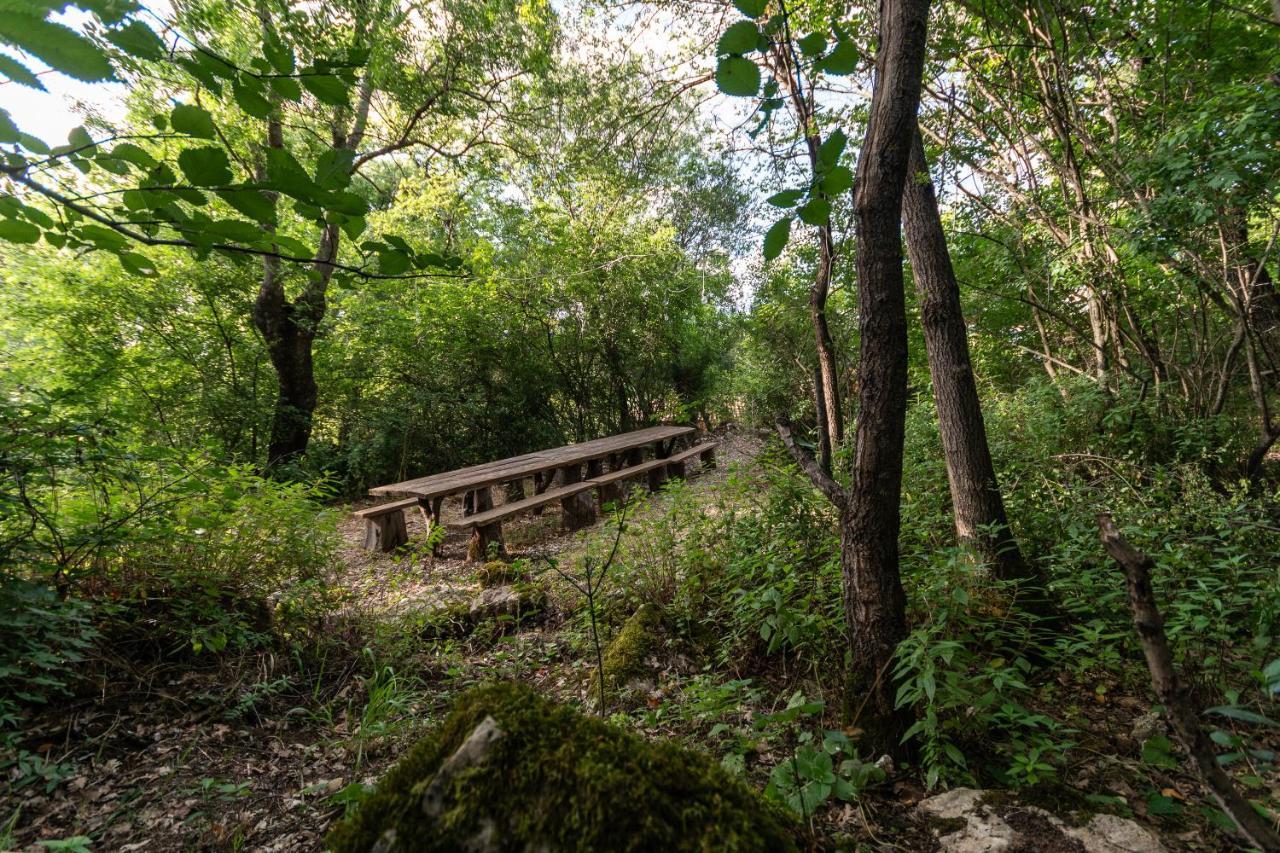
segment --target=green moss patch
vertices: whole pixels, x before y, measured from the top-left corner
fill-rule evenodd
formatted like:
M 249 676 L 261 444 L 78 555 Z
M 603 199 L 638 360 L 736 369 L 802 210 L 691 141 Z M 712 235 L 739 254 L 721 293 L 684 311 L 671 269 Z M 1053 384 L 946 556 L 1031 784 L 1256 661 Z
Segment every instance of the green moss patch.
M 475 689 L 460 698 L 443 724 L 419 743 L 384 777 L 374 794 L 349 818 L 336 824 L 327 841 L 336 853 L 368 853 L 381 838 L 390 850 L 438 851 L 468 849 L 521 850 L 529 849 L 731 851 L 796 851 L 793 819 L 709 759 L 669 742 L 654 743 L 549 701 L 521 684 L 498 684 Z M 498 735 L 487 738 L 482 754 L 472 754 L 477 738 L 496 724 Z
M 661 640 L 663 626 L 662 611 L 655 603 L 645 603 L 631 616 L 608 647 L 602 660 L 606 684 L 614 688 L 623 686 L 629 681 L 648 674 L 650 668 L 647 660 L 657 649 Z
M 480 567 L 477 573 L 478 580 L 482 588 L 489 588 L 512 584 L 522 579 L 523 575 L 515 565 L 501 560 L 495 560 L 486 563 Z

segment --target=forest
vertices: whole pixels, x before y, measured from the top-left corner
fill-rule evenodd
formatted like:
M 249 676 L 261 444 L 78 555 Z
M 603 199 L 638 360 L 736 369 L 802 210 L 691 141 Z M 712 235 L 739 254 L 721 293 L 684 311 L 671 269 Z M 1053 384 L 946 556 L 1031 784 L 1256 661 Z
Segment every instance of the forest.
M 1280 0 L 90 0 L 0 0 L 0 851 L 609 850 L 1280 851 Z

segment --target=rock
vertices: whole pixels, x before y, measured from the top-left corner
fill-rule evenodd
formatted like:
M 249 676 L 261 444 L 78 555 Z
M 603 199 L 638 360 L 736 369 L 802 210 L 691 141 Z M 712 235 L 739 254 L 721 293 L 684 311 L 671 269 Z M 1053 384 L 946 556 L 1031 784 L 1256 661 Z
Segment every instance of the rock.
M 516 565 L 500 560 L 495 560 L 486 563 L 479 568 L 477 575 L 481 587 L 486 589 L 515 583 L 521 579 L 522 573 L 518 570 Z
M 993 803 L 987 792 L 968 788 L 958 788 L 921 801 L 917 808 L 933 827 L 940 849 L 946 853 L 998 853 L 1002 851 L 1043 851 L 1050 853 L 1158 853 L 1163 849 L 1152 833 L 1131 820 L 1108 814 L 1096 814 L 1083 826 L 1071 826 L 1058 817 L 1039 807 L 1011 801 Z
M 477 623 L 502 617 L 512 617 L 518 620 L 541 613 L 545 607 L 546 600 L 545 593 L 541 588 L 533 584 L 516 584 L 485 589 L 469 603 L 469 613 L 473 622 Z
M 941 850 L 951 853 L 998 853 L 1012 848 L 1016 835 L 1013 828 L 982 802 L 985 792 L 967 788 L 958 788 L 921 801 L 917 808 L 924 815 L 932 820 Z
M 1131 736 L 1136 743 L 1142 744 L 1154 736 L 1165 733 L 1165 727 L 1161 715 L 1156 712 L 1147 712 L 1136 719 L 1131 731 Z
M 1157 838 L 1149 831 L 1130 820 L 1110 814 L 1096 814 L 1085 827 L 1065 827 L 1063 831 L 1069 836 L 1080 841 L 1089 853 L 1159 853 L 1162 848 Z
M 641 682 L 652 672 L 648 660 L 659 645 L 662 622 L 662 610 L 655 604 L 646 602 L 627 621 L 608 647 L 603 657 L 603 667 L 606 685 L 614 689 L 626 686 L 634 682 Z
M 543 698 L 524 685 L 500 684 L 475 689 L 459 698 L 445 721 L 404 756 L 353 815 L 335 824 L 327 844 L 336 853 L 405 853 L 413 851 L 567 850 L 796 851 L 799 827 L 791 816 L 704 755 L 668 742 L 653 742 Z

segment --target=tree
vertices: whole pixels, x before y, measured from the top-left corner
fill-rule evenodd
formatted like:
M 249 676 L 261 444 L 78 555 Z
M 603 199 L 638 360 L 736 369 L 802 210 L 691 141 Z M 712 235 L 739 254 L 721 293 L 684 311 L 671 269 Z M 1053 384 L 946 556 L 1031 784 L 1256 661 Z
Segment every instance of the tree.
M 0 142 L 13 144 L 2 173 L 36 204 L 10 197 L 1 211 L 0 238 L 115 254 L 127 272 L 152 276 L 156 268 L 139 246 L 185 247 L 202 259 L 212 251 L 261 259 L 263 276 L 252 314 L 276 370 L 279 388 L 267 454 L 268 466 L 296 459 L 307 447 L 317 395 L 311 349 L 326 317 L 327 292 L 335 276 L 374 279 L 458 274 L 458 261 L 394 235 L 360 241 L 372 203 L 387 203 L 386 194 L 368 177 L 379 161 L 409 161 L 421 151 L 447 157 L 485 142 L 499 94 L 525 69 L 541 63 L 550 35 L 549 17 L 505 8 L 512 24 L 497 34 L 477 32 L 476 19 L 493 12 L 459 0 L 432 18 L 439 28 L 425 39 L 412 23 L 413 11 L 388 2 L 337 0 L 301 12 L 263 0 L 251 12 L 221 0 L 181 4 L 173 21 L 160 21 L 171 46 L 143 21 L 137 2 L 82 2 L 97 18 L 87 37 L 45 18 L 51 7 L 41 4 L 9 15 L 0 39 L 86 82 L 127 78 L 137 86 L 135 125 L 94 138 L 85 128 L 74 130 L 68 145 L 53 149 L 18 129 L 6 112 L 0 115 Z M 13 81 L 39 87 L 39 80 L 17 61 L 8 72 Z M 175 92 L 187 93 L 188 101 L 170 105 Z M 432 122 L 437 112 L 453 120 Z
M 1003 580 L 1028 582 L 1034 575 L 1012 535 L 987 441 L 987 435 L 968 345 L 968 334 L 961 307 L 960 294 L 919 130 L 913 133 L 908 172 L 903 194 L 902 215 L 906 240 L 919 301 L 919 313 L 925 341 L 958 538 Z
M 906 632 L 905 598 L 899 573 L 898 546 L 908 364 L 901 228 L 902 200 L 920 96 L 926 41 L 928 0 L 885 0 L 880 7 L 879 36 L 869 117 L 853 183 L 860 341 L 858 369 L 859 398 L 849 487 L 837 483 L 824 464 L 797 446 L 789 423 L 779 423 L 779 431 L 796 461 L 839 510 L 845 614 L 852 654 L 847 699 L 874 748 L 896 750 L 906 728 L 904 715 L 897 709 L 892 673 L 894 652 Z M 775 38 L 791 40 L 784 11 L 767 22 L 762 33 L 753 22 L 734 24 L 721 39 L 717 84 L 729 94 L 754 96 L 761 86 L 756 66 L 742 56 Z M 801 220 L 822 222 L 829 209 L 823 184 L 844 146 L 844 134 L 836 132 L 829 139 L 836 156 L 827 160 L 826 175 L 816 175 L 808 190 L 791 191 L 781 202 L 798 205 Z M 849 73 L 857 55 L 844 29 L 835 26 L 836 44 L 828 51 L 824 34 L 803 37 L 814 68 Z M 776 257 L 789 236 L 791 218 L 785 218 L 766 235 L 765 257 Z M 754 17 L 764 13 L 764 6 L 743 2 L 738 8 Z M 765 114 L 779 105 L 769 101 L 778 83 L 765 85 Z M 803 126 L 807 144 L 810 140 L 809 119 Z M 822 166 L 822 144 L 813 162 Z M 739 42 L 730 35 L 743 33 Z

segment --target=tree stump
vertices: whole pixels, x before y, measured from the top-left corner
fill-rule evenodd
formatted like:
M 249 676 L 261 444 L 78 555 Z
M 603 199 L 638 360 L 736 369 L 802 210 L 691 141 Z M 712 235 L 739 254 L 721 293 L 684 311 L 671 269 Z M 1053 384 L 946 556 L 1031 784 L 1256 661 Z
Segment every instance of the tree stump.
M 562 499 L 562 525 L 566 531 L 575 531 L 593 523 L 596 518 L 595 506 L 589 491 L 584 491 Z M 574 465 L 561 468 L 561 484 L 567 486 L 582 481 L 582 467 L 578 465 Z
M 467 558 L 469 562 L 484 562 L 490 559 L 490 546 L 496 543 L 496 557 L 505 558 L 505 547 L 503 539 L 501 522 L 494 523 L 473 528 L 472 536 L 468 544 Z M 481 513 L 493 508 L 492 491 L 490 486 L 474 491 L 473 514 Z
M 403 545 L 408 541 L 406 521 L 402 509 L 380 515 L 368 517 L 366 521 L 366 535 L 364 547 L 370 550 L 390 552 Z

